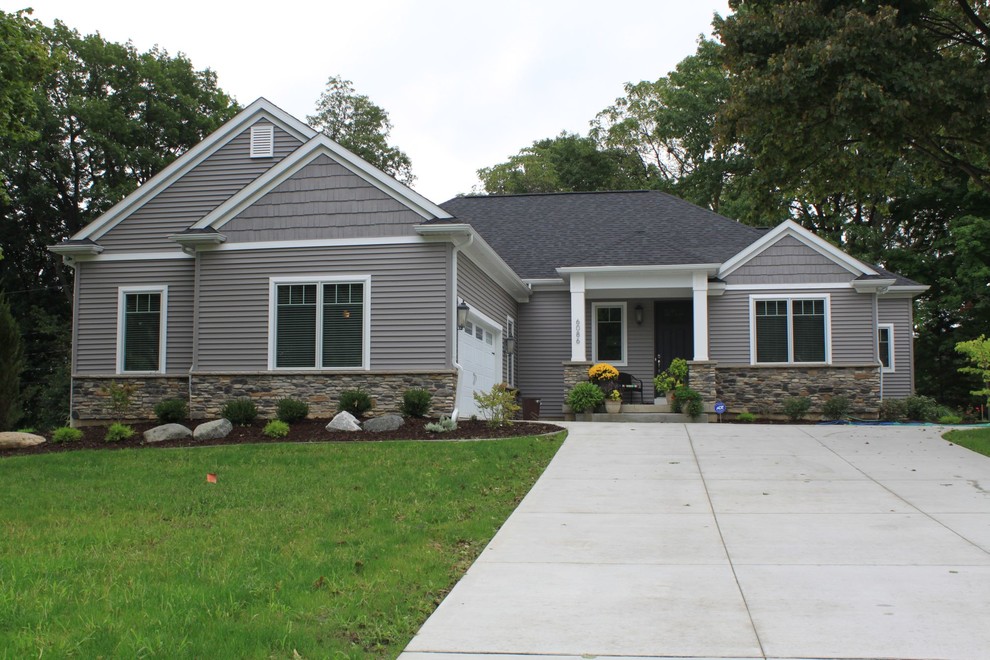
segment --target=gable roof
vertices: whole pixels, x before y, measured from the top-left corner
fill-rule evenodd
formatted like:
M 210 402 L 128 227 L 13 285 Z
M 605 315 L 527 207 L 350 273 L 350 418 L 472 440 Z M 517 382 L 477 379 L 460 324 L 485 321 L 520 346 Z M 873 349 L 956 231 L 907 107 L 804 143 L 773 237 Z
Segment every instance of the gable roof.
M 762 237 L 766 232 L 740 223 L 665 193 L 654 191 L 607 192 L 474 196 L 457 197 L 440 205 L 462 222 L 470 224 L 523 279 L 559 278 L 556 268 L 612 266 L 687 265 L 723 263 Z
M 259 98 L 207 137 L 139 187 L 98 218 L 71 237 L 71 241 L 86 239 L 97 240 L 130 214 L 198 165 L 229 141 L 260 119 L 267 119 L 301 141 L 310 140 L 318 132 L 263 98 Z

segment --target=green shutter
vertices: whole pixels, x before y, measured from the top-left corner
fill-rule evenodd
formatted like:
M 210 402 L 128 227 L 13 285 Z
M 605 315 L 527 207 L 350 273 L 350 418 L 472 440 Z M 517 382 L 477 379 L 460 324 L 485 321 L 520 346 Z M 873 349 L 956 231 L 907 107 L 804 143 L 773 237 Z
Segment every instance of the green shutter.
M 311 284 L 277 285 L 276 334 L 276 368 L 311 368 L 316 366 L 316 284 Z
M 756 362 L 788 362 L 787 326 L 787 301 L 756 301 Z
M 824 300 L 796 300 L 792 302 L 793 324 L 794 362 L 825 362 L 826 358 L 825 343 L 825 319 Z
M 363 366 L 364 345 L 364 285 L 360 283 L 323 284 L 323 306 L 322 321 L 323 325 L 322 366 L 326 368 L 350 368 Z
M 161 293 L 130 293 L 125 295 L 124 350 L 123 371 L 150 372 L 160 370 L 161 304 Z

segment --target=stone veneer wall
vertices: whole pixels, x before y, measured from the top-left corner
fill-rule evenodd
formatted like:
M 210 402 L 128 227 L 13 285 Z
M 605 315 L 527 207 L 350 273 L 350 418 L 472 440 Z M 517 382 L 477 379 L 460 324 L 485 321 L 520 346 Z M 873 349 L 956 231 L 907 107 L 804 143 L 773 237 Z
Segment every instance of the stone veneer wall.
M 576 362 L 568 361 L 563 363 L 563 388 L 565 399 L 567 394 L 577 383 L 588 381 L 588 370 L 594 363 L 587 361 L 582 361 Z
M 106 389 L 112 382 L 122 386 L 133 385 L 130 410 L 125 415 L 126 419 L 143 420 L 154 418 L 154 406 L 162 400 L 176 398 L 188 400 L 189 392 L 189 376 L 169 377 L 171 376 L 147 377 L 109 375 L 107 376 L 77 376 L 72 379 L 72 404 L 70 413 L 72 422 L 90 420 L 97 421 L 114 419 Z
M 725 402 L 730 413 L 746 411 L 758 414 L 782 414 L 782 402 L 789 397 L 809 397 L 812 401 L 811 412 L 820 414 L 825 402 L 833 396 L 843 395 L 850 399 L 852 415 L 863 417 L 877 417 L 880 398 L 879 368 L 875 365 L 790 366 L 729 365 L 717 367 L 717 397 Z
M 218 417 L 223 404 L 232 398 L 248 397 L 254 400 L 262 417 L 274 417 L 277 399 L 290 397 L 308 402 L 313 417 L 329 417 L 336 413 L 340 394 L 344 390 L 361 388 L 368 392 L 374 404 L 373 413 L 398 412 L 405 390 L 422 387 L 433 394 L 432 415 L 449 414 L 453 410 L 456 387 L 456 370 L 443 370 L 434 372 L 358 372 L 342 374 L 286 373 L 199 374 L 177 377 L 99 376 L 74 377 L 72 384 L 72 421 L 107 420 L 113 417 L 105 387 L 112 382 L 135 384 L 131 408 L 127 418 L 134 420 L 149 420 L 154 418 L 154 406 L 163 399 L 180 398 L 188 400 L 191 419 Z

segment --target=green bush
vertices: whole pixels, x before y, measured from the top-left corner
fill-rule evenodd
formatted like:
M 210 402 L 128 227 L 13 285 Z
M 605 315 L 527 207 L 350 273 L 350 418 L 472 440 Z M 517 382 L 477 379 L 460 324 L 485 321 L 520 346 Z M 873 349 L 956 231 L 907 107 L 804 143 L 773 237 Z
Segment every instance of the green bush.
M 823 415 L 826 420 L 842 420 L 848 418 L 851 406 L 851 403 L 848 397 L 841 395 L 837 395 L 826 401 L 823 407 Z
M 57 429 L 53 432 L 52 439 L 52 443 L 75 442 L 81 440 L 83 436 L 83 432 L 76 428 L 66 426 Z
M 270 420 L 265 426 L 262 431 L 265 436 L 272 438 L 282 438 L 288 435 L 290 428 L 289 424 L 281 420 Z
M 804 418 L 810 409 L 811 405 L 811 400 L 807 397 L 789 397 L 783 401 L 783 412 L 792 422 L 796 422 Z
M 233 424 L 238 425 L 249 425 L 254 422 L 258 415 L 257 408 L 253 400 L 246 398 L 240 398 L 227 401 L 221 409 L 221 415 Z
M 308 404 L 300 400 L 291 398 L 284 398 L 277 401 L 277 409 L 276 416 L 278 420 L 290 424 L 305 419 L 309 413 L 309 408 Z
M 516 402 L 516 390 L 504 383 L 500 383 L 493 386 L 489 392 L 474 392 L 473 397 L 479 409 L 487 419 L 488 425 L 493 428 L 498 428 L 509 424 L 521 407 Z
M 432 394 L 425 389 L 417 388 L 404 391 L 401 407 L 402 414 L 406 416 L 423 418 L 427 416 L 431 408 L 432 402 Z
M 951 413 L 940 416 L 938 420 L 940 424 L 949 425 L 954 425 L 961 424 L 963 420 L 961 416 Z
M 605 396 L 601 388 L 596 384 L 589 382 L 579 382 L 566 394 L 565 403 L 576 413 L 590 412 L 603 403 Z
M 372 408 L 372 403 L 368 393 L 361 389 L 355 389 L 351 390 L 346 390 L 341 393 L 338 410 L 341 412 L 347 411 L 356 417 L 361 417 Z
M 118 422 L 116 422 L 110 425 L 104 438 L 104 442 L 117 442 L 131 438 L 136 434 L 134 430 L 131 426 Z
M 188 408 L 186 400 L 176 398 L 164 400 L 155 405 L 154 410 L 155 415 L 161 424 L 178 423 L 185 421 L 188 417 Z
M 427 431 L 434 433 L 442 433 L 455 430 L 457 427 L 456 421 L 446 416 L 442 416 L 438 422 L 427 423 L 424 427 Z
M 939 408 L 938 404 L 933 398 L 925 396 L 916 395 L 904 398 L 905 414 L 906 418 L 913 421 L 932 422 L 938 418 Z
M 674 413 L 685 413 L 693 418 L 701 415 L 704 411 L 702 399 L 700 393 L 683 384 L 675 389 L 673 402 L 671 406 Z
M 884 421 L 898 422 L 904 419 L 906 412 L 906 407 L 904 401 L 900 399 L 884 399 L 880 401 L 879 412 L 879 418 Z
M 753 413 L 747 412 L 742 412 L 737 415 L 736 420 L 742 423 L 752 423 L 756 421 L 756 417 Z

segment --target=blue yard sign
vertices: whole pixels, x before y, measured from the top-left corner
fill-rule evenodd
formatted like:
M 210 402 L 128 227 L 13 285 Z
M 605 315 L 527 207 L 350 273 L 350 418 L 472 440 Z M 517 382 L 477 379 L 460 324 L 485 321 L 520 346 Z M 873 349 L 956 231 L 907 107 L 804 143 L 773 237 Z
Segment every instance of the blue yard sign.
M 727 409 L 726 405 L 722 401 L 717 401 L 714 407 L 714 411 L 716 414 L 721 415 L 725 413 Z

